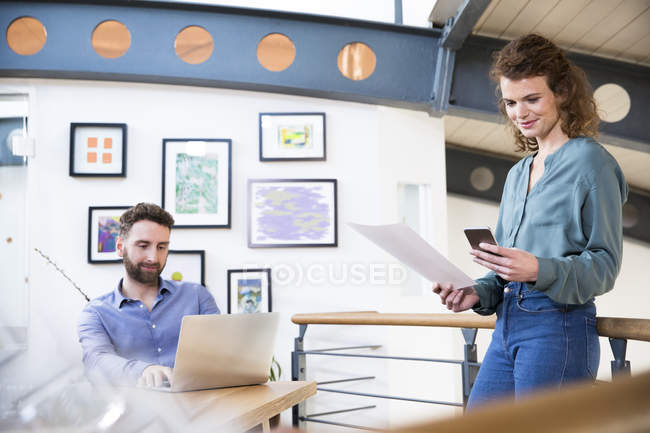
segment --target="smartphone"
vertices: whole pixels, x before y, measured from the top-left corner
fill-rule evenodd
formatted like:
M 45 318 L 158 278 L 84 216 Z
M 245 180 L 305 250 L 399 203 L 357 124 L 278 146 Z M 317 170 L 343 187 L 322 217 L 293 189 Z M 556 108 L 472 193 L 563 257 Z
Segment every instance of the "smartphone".
M 470 227 L 464 229 L 465 234 L 472 248 L 476 250 L 482 250 L 479 246 L 480 243 L 488 243 L 494 245 L 498 245 L 498 244 L 494 237 L 490 228 L 491 227 Z

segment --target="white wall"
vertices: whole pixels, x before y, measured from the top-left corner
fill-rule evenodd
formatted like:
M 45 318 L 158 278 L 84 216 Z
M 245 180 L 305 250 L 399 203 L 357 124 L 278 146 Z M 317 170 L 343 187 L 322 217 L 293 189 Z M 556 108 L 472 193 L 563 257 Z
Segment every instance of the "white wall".
M 54 259 L 92 298 L 112 290 L 123 273 L 121 264 L 88 264 L 86 255 L 88 206 L 132 205 L 140 201 L 161 202 L 162 138 L 231 138 L 233 142 L 232 229 L 175 229 L 172 234 L 172 249 L 206 249 L 206 283 L 221 309 L 226 311 L 226 270 L 253 265 L 290 268 L 297 276 L 289 281 L 273 281 L 273 309 L 282 313 L 282 324 L 276 352 L 284 371 L 283 379 L 290 380 L 290 353 L 298 328 L 289 321 L 293 313 L 325 311 L 442 311 L 430 293 L 402 300 L 400 284 L 385 283 L 378 272 L 395 261 L 346 226 L 346 222 L 379 223 L 394 222 L 397 215 L 397 183 L 415 181 L 431 185 L 431 203 L 436 203 L 431 230 L 435 244 L 446 250 L 444 135 L 442 121 L 419 112 L 368 105 L 262 93 L 178 86 L 82 81 L 0 79 L 0 90 L 31 93 L 30 130 L 36 141 L 36 156 L 30 160 L 27 199 L 30 204 L 28 223 L 29 250 L 36 246 Z M 250 178 L 338 178 L 339 247 L 333 248 L 248 249 L 246 245 L 246 180 Z M 81 355 L 76 334 L 77 316 L 85 301 L 64 278 L 35 253 L 29 255 L 31 303 L 30 350 L 1 371 L 3 387 L 32 388 L 61 370 L 80 367 Z M 409 365 L 366 360 L 357 362 L 341 358 L 310 357 L 308 378 L 322 379 L 374 374 L 376 381 L 340 386 L 352 389 L 425 398 L 459 400 L 460 369 L 452 377 L 434 365 L 416 376 Z M 260 163 L 258 156 L 258 112 L 325 111 L 327 118 L 327 162 Z M 127 177 L 122 179 L 68 177 L 69 127 L 71 122 L 123 122 L 128 124 Z M 364 344 L 384 344 L 377 353 L 450 357 L 453 353 L 451 334 L 413 329 L 389 331 L 382 327 L 349 327 L 313 326 L 307 331 L 306 348 L 329 347 Z M 386 400 L 374 400 L 377 410 L 354 414 L 354 423 L 380 425 L 399 423 L 454 409 L 430 407 L 411 409 L 408 414 Z M 368 399 L 323 394 L 310 402 L 310 412 L 368 404 Z M 367 281 L 360 283 L 344 273 L 354 264 L 360 264 Z M 326 273 L 324 280 L 306 278 L 313 266 L 322 266 Z M 428 394 L 433 383 L 439 391 Z
M 628 238 L 624 238 L 623 260 L 621 270 L 612 291 L 596 299 L 597 315 L 604 317 L 650 318 L 647 307 L 650 303 L 650 282 L 647 269 L 650 258 L 650 245 Z M 498 216 L 498 204 L 449 194 L 447 200 L 449 224 L 449 258 L 463 269 L 473 278 L 480 277 L 486 273 L 483 267 L 474 263 L 469 253 L 469 246 L 462 231 L 464 227 L 488 225 L 494 229 Z M 633 374 L 650 369 L 650 343 L 637 341 L 628 341 L 626 360 L 630 360 Z M 613 358 L 608 339 L 601 337 L 601 360 L 598 375 L 598 380 L 611 380 L 610 362 Z M 477 339 L 480 360 L 484 355 L 490 341 L 491 331 L 481 330 Z

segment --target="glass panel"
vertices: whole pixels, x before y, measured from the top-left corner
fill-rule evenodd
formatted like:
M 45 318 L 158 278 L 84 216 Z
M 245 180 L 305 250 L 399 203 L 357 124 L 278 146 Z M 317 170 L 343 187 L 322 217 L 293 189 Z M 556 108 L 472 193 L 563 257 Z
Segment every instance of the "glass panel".
M 27 157 L 13 155 L 12 146 L 13 138 L 19 138 L 27 134 L 27 95 L 0 95 L 0 222 L 0 291 L 0 361 L 0 365 L 19 350 L 27 347 L 27 329 L 28 319 L 27 286 L 26 198 L 27 184 Z
M 432 212 L 430 198 L 430 185 L 426 184 L 418 184 L 402 183 L 398 185 L 398 213 L 400 222 L 407 225 L 424 239 L 430 242 L 430 234 L 431 218 Z M 407 271 L 407 278 L 403 286 L 402 295 L 413 295 L 418 296 L 429 287 L 428 281 L 409 268 Z
M 295 46 L 289 37 L 279 33 L 273 33 L 264 37 L 259 43 L 257 49 L 257 57 L 260 64 L 268 70 L 277 72 L 282 71 L 289 67 L 293 62 L 295 58 Z
M 91 42 L 94 49 L 100 56 L 111 59 L 117 58 L 125 54 L 128 50 L 130 46 L 131 38 L 130 32 L 124 24 L 114 20 L 108 20 L 99 24 L 94 30 L 91 37 Z
M 180 31 L 176 37 L 174 45 L 177 56 L 187 63 L 194 64 L 200 64 L 207 60 L 212 54 L 214 44 L 213 39 L 209 32 L 203 28 L 198 26 L 189 26 Z
M 346 78 L 357 81 L 366 79 L 374 72 L 376 64 L 376 56 L 372 49 L 366 44 L 359 42 L 348 43 L 339 53 L 337 61 L 339 70 Z
M 44 46 L 47 38 L 47 34 L 44 25 L 38 20 L 32 17 L 20 17 L 12 22 L 8 27 L 6 35 L 8 45 L 15 53 L 26 56 L 38 53 Z

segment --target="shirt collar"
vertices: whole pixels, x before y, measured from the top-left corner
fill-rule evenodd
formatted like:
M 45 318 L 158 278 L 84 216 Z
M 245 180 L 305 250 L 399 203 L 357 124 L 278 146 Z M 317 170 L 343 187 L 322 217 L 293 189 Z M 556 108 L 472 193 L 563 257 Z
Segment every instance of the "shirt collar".
M 119 310 L 122 307 L 123 303 L 128 302 L 130 298 L 126 298 L 122 293 L 122 287 L 123 279 L 120 279 L 114 291 L 114 300 L 113 304 L 115 308 Z M 162 295 L 163 291 L 168 291 L 171 295 L 175 292 L 177 288 L 170 282 L 159 277 L 159 295 Z

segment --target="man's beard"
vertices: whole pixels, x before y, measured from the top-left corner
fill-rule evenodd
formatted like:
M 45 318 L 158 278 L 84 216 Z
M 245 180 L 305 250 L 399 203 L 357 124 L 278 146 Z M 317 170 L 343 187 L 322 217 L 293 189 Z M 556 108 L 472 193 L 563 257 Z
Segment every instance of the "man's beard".
M 140 265 L 133 262 L 129 259 L 126 248 L 123 251 L 123 260 L 125 267 L 127 273 L 129 277 L 138 282 L 142 284 L 151 285 L 158 283 L 158 279 L 164 267 L 165 263 L 162 264 L 162 266 L 159 264 L 155 264 L 157 267 L 155 271 L 149 271 L 142 269 Z

